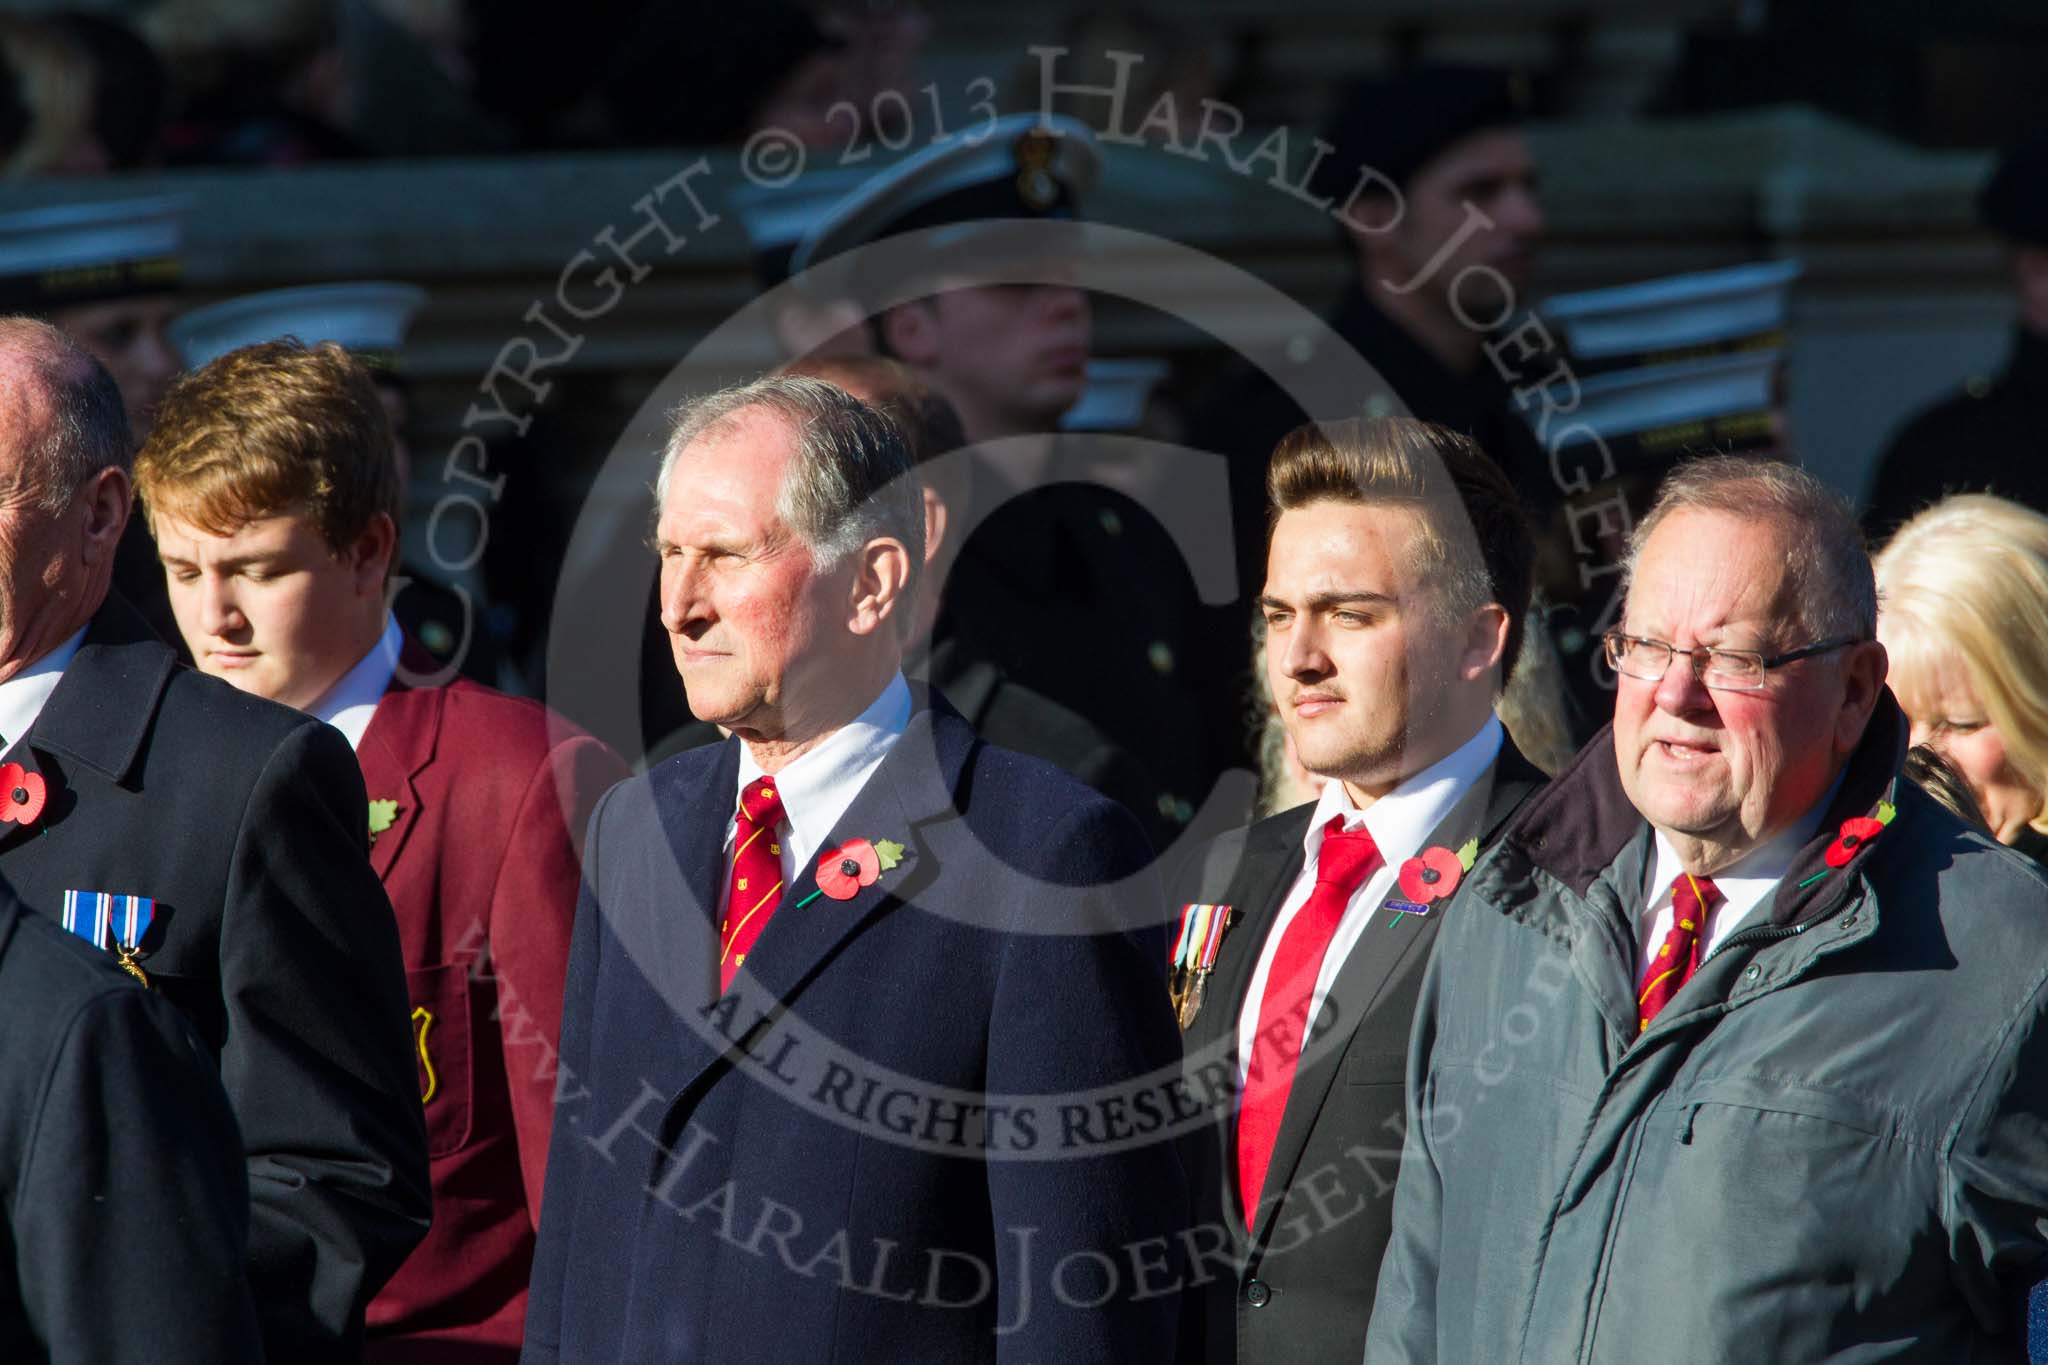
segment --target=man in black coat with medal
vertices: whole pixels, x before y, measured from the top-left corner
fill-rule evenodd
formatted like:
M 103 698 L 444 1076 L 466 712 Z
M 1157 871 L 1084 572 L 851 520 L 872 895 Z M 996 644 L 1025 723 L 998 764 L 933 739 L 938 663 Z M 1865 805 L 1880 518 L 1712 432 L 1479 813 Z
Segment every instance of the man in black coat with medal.
M 1516 651 L 1531 584 L 1530 535 L 1511 484 L 1473 442 L 1447 429 L 1405 417 L 1301 426 L 1273 453 L 1267 489 L 1274 516 L 1261 606 L 1271 689 L 1304 767 L 1325 781 L 1320 799 L 1221 837 L 1183 868 L 1172 897 L 1185 922 L 1174 962 L 1189 1091 L 1212 1111 L 1189 1145 L 1201 1262 L 1191 1269 L 1178 1358 L 1212 1365 L 1359 1360 L 1389 1226 L 1402 1145 L 1404 1067 L 1415 1000 L 1444 905 L 1481 847 L 1543 778 L 1516 750 L 1491 710 Z
M 424 1134 L 395 919 L 367 857 L 367 795 L 348 743 L 333 729 L 184 668 L 124 601 L 108 592 L 113 556 L 129 515 L 131 442 L 118 390 L 99 363 L 46 323 L 0 318 L 0 777 L 0 872 L 25 904 L 108 948 L 186 1015 L 215 1059 L 241 1134 L 250 1196 L 248 1269 L 268 1359 L 298 1362 L 353 1359 L 359 1352 L 364 1304 L 423 1235 L 430 1212 Z M 252 578 L 289 574 L 292 566 L 249 564 Z M 119 903 L 110 931 L 96 907 Z
M 0 1224 L 0 1361 L 149 1361 L 156 1365 L 255 1365 L 263 1359 L 244 1261 L 248 1227 L 247 1182 L 232 1115 L 209 1058 L 177 1012 L 55 923 L 27 912 L 0 888 Z

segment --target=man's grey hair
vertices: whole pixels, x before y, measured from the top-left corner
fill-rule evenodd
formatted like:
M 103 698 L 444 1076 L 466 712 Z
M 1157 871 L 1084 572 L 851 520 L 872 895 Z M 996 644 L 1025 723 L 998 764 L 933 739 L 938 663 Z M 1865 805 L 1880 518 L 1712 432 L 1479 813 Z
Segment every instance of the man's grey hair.
M 89 481 L 109 467 L 130 473 L 135 450 L 119 386 L 99 361 L 60 330 L 41 320 L 19 315 L 0 317 L 0 349 L 18 354 L 42 389 L 49 406 L 49 420 L 24 449 L 25 474 L 35 488 L 37 509 L 48 514 L 62 513 Z
M 902 430 L 882 412 L 833 385 L 816 379 L 774 375 L 693 399 L 676 408 L 655 487 L 657 510 L 665 504 L 673 469 L 687 447 L 714 428 L 731 421 L 748 409 L 764 409 L 782 418 L 795 435 L 794 459 L 777 496 L 777 514 L 807 546 L 819 571 L 829 571 L 876 537 L 893 537 L 904 544 L 911 560 L 904 599 L 914 590 L 924 555 L 924 512 L 922 492 Z
M 1660 522 L 1677 510 L 1712 511 L 1751 520 L 1768 520 L 1785 530 L 1788 575 L 1800 627 L 1817 641 L 1835 637 L 1874 638 L 1876 626 L 1877 598 L 1873 568 L 1861 530 L 1846 501 L 1810 473 L 1780 460 L 1740 456 L 1712 456 L 1684 464 L 1667 476 L 1651 508 L 1632 534 L 1624 567 L 1624 593 L 1632 586 L 1641 551 Z M 1782 647 L 1796 642 L 1781 640 L 1772 643 Z

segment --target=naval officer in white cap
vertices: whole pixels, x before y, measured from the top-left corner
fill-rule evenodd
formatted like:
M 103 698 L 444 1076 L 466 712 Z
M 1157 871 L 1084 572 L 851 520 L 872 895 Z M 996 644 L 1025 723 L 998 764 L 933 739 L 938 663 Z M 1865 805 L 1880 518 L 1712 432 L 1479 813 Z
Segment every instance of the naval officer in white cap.
M 25 314 L 49 322 L 75 341 L 109 372 L 120 392 L 135 444 L 147 436 L 157 403 L 179 367 L 166 330 L 177 310 L 182 273 L 182 201 L 171 196 L 55 206 L 0 215 L 0 314 Z M 131 519 L 117 548 L 112 589 L 142 614 L 152 631 L 175 649 L 182 649 L 151 539 L 140 518 Z
M 166 331 L 177 310 L 177 293 L 182 277 L 182 203 L 175 198 L 159 197 L 104 203 L 58 206 L 0 215 L 0 312 L 32 314 L 60 327 L 105 366 L 120 388 L 137 442 L 145 437 L 157 402 L 179 367 Z

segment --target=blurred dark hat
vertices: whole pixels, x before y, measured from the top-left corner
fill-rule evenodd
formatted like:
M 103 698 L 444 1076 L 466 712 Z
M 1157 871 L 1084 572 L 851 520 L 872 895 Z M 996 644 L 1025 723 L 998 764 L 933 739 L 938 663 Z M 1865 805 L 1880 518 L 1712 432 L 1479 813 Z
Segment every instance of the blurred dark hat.
M 739 143 L 750 132 L 757 109 L 807 58 L 842 49 L 842 41 L 824 31 L 808 9 L 789 0 L 704 0 L 698 3 L 650 0 L 624 28 L 597 93 L 615 146 L 707 146 Z
M 2048 245 L 2048 129 L 2041 129 L 2009 151 L 2000 160 L 1992 176 L 1979 196 L 1979 209 L 1984 224 L 2008 238 L 2031 244 Z
M 72 12 L 51 15 L 52 21 L 86 50 L 99 76 L 94 115 L 95 129 L 115 169 L 135 169 L 148 163 L 155 153 L 170 100 L 170 81 L 161 56 L 137 31 L 121 19 L 96 13 Z
M 855 269 L 856 249 L 883 238 L 932 229 L 924 264 L 938 272 L 949 263 L 998 258 L 1012 245 L 1029 245 L 1031 234 L 1014 232 L 1016 224 L 1080 218 L 1080 198 L 1095 183 L 1100 157 L 1092 130 L 1076 120 L 1058 115 L 1016 114 L 997 119 L 977 138 L 957 137 L 932 145 L 877 172 L 817 219 L 802 236 L 789 259 L 789 273 L 803 276 L 803 288 L 816 297 L 879 297 L 898 281 L 878 277 L 871 266 Z
M 1402 188 L 1433 158 L 1459 139 L 1482 130 L 1518 126 L 1528 113 L 1527 77 L 1502 69 L 1436 64 L 1414 67 L 1398 75 L 1356 82 L 1346 90 L 1324 139 L 1335 149 L 1318 164 L 1310 192 L 1342 201 L 1357 187 L 1361 167 L 1371 167 Z
M 33 130 L 33 111 L 28 104 L 21 73 L 6 59 L 5 54 L 0 54 L 0 161 L 10 160 Z

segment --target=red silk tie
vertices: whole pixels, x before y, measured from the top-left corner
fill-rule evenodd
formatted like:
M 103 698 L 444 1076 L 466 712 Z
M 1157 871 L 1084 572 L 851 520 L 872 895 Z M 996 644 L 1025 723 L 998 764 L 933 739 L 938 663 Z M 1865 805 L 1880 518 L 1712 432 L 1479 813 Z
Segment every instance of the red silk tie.
M 734 854 L 724 917 L 721 924 L 721 990 L 727 989 L 774 910 L 782 889 L 781 850 L 778 826 L 783 822 L 784 806 L 773 778 L 764 777 L 748 783 L 741 792 L 735 817 Z
M 1343 831 L 1339 815 L 1326 828 L 1318 855 L 1315 883 L 1306 902 L 1288 923 L 1271 963 L 1262 996 L 1238 1122 L 1237 1153 L 1240 1188 L 1247 1226 L 1252 1226 L 1302 1049 L 1313 992 L 1325 956 L 1350 899 L 1384 860 L 1367 830 Z
M 1643 1031 L 1696 970 L 1701 959 L 1707 917 L 1725 898 L 1711 879 L 1682 873 L 1673 884 L 1673 911 L 1671 925 L 1659 950 L 1646 969 L 1639 987 L 1639 1032 Z

